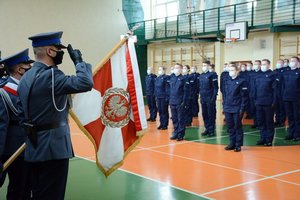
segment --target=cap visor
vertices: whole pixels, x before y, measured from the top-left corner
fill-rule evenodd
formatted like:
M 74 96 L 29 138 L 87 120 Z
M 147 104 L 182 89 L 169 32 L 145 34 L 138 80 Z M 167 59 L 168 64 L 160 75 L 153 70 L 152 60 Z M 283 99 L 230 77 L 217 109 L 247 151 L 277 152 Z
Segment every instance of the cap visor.
M 55 46 L 62 49 L 66 49 L 67 47 L 61 44 L 57 45 L 53 45 Z

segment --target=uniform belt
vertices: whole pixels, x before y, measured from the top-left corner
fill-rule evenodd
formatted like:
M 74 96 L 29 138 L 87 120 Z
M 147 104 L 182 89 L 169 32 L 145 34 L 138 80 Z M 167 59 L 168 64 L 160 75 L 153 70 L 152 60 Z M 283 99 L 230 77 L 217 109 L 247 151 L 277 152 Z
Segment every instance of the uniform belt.
M 35 128 L 36 131 L 41 131 L 53 129 L 65 126 L 66 124 L 67 126 L 67 122 L 63 121 L 59 122 L 55 122 L 47 124 L 40 125 L 36 125 Z

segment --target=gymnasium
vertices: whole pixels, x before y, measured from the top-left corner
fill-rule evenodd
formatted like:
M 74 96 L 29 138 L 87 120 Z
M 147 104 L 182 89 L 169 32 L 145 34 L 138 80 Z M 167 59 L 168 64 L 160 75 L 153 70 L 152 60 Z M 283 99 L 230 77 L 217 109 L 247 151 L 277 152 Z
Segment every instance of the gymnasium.
M 283 86 L 273 86 L 280 81 L 292 82 L 285 75 L 280 76 L 273 75 L 287 63 L 298 62 L 295 72 L 299 78 L 295 82 L 299 88 L 293 88 L 291 96 L 299 97 L 300 85 L 300 1 L 296 0 L 87 0 L 0 0 L 0 58 L 4 59 L 29 47 L 29 57 L 34 60 L 35 56 L 29 37 L 39 33 L 63 31 L 62 44 L 72 44 L 75 50 L 79 49 L 85 62 L 90 63 L 94 71 L 94 86 L 108 84 L 107 77 L 99 76 L 96 84 L 95 79 L 98 67 L 109 59 L 112 68 L 126 62 L 112 58 L 112 53 L 124 48 L 116 45 L 127 37 L 135 37 L 136 66 L 132 60 L 132 67 L 137 66 L 139 76 L 135 81 L 135 86 L 140 81 L 140 91 L 143 98 L 137 98 L 138 105 L 144 105 L 136 109 L 145 114 L 147 127 L 141 131 L 142 136 L 123 152 L 123 147 L 110 147 L 115 141 L 100 145 L 108 146 L 103 154 L 117 156 L 116 152 L 122 149 L 122 159 L 108 171 L 101 164 L 100 151 L 88 132 L 87 124 L 82 123 L 83 116 L 92 116 L 91 110 L 98 108 L 97 93 L 92 93 L 92 98 L 80 104 L 82 109 L 70 109 L 68 122 L 74 157 L 70 158 L 64 200 L 200 200 L 205 199 L 244 200 L 300 200 L 300 125 L 300 99 L 295 100 L 298 107 L 294 108 L 292 116 L 287 109 Z M 225 100 L 226 96 L 222 89 L 231 92 L 226 81 L 222 82 L 221 74 L 230 69 L 239 74 L 247 70 L 247 66 L 251 66 L 250 71 L 255 72 L 254 67 L 259 61 L 261 65 L 268 65 L 268 70 L 275 78 L 270 88 L 273 92 L 271 98 L 281 99 L 284 112 L 281 122 L 276 119 L 280 115 L 279 100 L 270 104 L 267 111 L 260 115 L 257 110 L 266 108 L 264 104 L 258 105 L 258 98 L 267 98 L 267 91 L 260 97 L 258 94 L 268 90 L 263 85 L 263 75 L 256 79 L 247 79 L 247 84 L 241 90 L 251 87 L 254 92 L 253 99 L 247 94 L 247 106 L 242 111 L 241 121 L 242 143 L 231 146 L 231 136 Z M 193 67 L 198 77 L 207 73 L 214 73 L 211 84 L 218 85 L 211 107 L 206 107 L 208 113 L 214 113 L 212 117 L 207 117 L 203 110 L 205 105 L 201 78 L 195 79 L 199 84 L 195 90 L 189 88 L 189 93 L 181 94 L 181 90 L 174 92 L 178 80 L 183 80 L 174 75 L 174 69 L 179 69 L 178 76 L 183 77 L 185 68 L 187 77 L 192 74 Z M 150 95 L 148 89 L 156 85 L 149 86 L 148 77 L 153 76 L 156 82 L 162 74 L 169 77 L 174 76 L 168 80 L 168 89 L 166 111 L 160 110 L 156 93 Z M 68 51 L 64 49 L 64 59 L 59 68 L 66 75 L 78 75 L 78 70 L 69 57 Z M 7 176 L 0 190 L 0 199 L 6 199 L 9 178 Z M 264 127 L 268 125 L 268 120 L 272 122 L 271 139 L 264 139 Z M 181 98 L 191 99 L 195 92 L 196 100 L 189 103 L 172 104 L 172 97 L 176 101 Z M 193 115 L 183 128 L 184 132 L 176 133 L 177 127 L 188 115 Z M 123 76 L 112 69 L 111 76 L 123 81 Z M 186 77 L 183 91 L 187 92 L 186 86 L 191 87 L 191 81 Z M 73 106 L 79 105 L 76 95 L 73 99 Z M 213 121 L 212 132 L 207 131 L 211 120 Z M 163 114 L 167 114 L 164 126 L 161 119 Z M 272 112 L 271 119 L 264 117 Z M 291 133 L 292 126 L 297 128 Z M 154 99 L 152 104 L 148 96 Z M 130 112 L 127 120 L 133 116 Z M 291 71 L 292 65 L 286 66 Z M 84 111 L 84 104 L 89 104 Z M 296 114 L 299 118 L 292 119 Z M 127 102 L 134 103 L 134 99 Z M 250 107 L 252 102 L 254 111 Z

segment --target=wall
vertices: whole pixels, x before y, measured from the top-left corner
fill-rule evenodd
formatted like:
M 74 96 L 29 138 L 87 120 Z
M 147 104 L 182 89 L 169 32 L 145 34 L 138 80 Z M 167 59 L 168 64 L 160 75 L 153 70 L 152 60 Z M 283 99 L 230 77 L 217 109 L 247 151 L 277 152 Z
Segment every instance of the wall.
M 95 0 L 88 0 L 84 1 L 78 0 L 59 0 L 54 1 L 42 0 L 6 0 L 8 1 L 0 0 L 0 50 L 2 50 L 2 57 L 10 55 L 29 47 L 31 56 L 33 58 L 31 43 L 27 38 L 32 35 L 43 32 L 56 31 L 64 31 L 62 40 L 64 44 L 72 43 L 73 47 L 81 50 L 84 59 L 89 62 L 94 66 L 99 63 L 102 59 L 120 39 L 120 35 L 127 31 L 127 25 L 122 10 L 122 1 L 118 0 L 103 1 Z M 67 73 L 74 73 L 74 68 L 68 55 L 65 53 L 64 62 L 60 67 Z

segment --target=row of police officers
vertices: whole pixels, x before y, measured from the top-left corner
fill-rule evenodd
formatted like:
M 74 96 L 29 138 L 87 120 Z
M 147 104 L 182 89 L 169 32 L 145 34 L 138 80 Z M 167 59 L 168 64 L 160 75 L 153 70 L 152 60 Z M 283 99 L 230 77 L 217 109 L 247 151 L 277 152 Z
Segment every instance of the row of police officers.
M 35 61 L 31 60 L 28 55 L 28 49 L 0 60 L 2 72 L 1 77 L 0 100 L 0 159 L 3 164 L 25 141 L 26 145 L 25 152 L 14 161 L 8 169 L 1 174 L 1 187 L 7 175 L 8 175 L 9 182 L 7 190 L 7 199 L 62 200 L 64 199 L 68 173 L 69 159 L 74 156 L 70 136 L 70 129 L 68 123 L 68 111 L 71 105 L 70 94 L 84 92 L 91 90 L 93 85 L 91 66 L 83 61 L 79 50 L 74 50 L 69 44 L 68 51 L 76 70 L 76 75 L 70 76 L 65 75 L 57 66 L 62 64 L 65 46 L 61 44 L 61 39 L 63 32 L 51 32 L 38 34 L 28 38 L 32 41 L 33 50 L 35 57 Z
M 288 120 L 288 131 L 285 139 L 296 141 L 300 141 L 300 68 L 299 57 L 292 57 L 290 60 L 286 59 L 277 61 L 275 70 L 271 70 L 271 62 L 267 59 L 257 60 L 253 63 L 246 63 L 241 65 L 229 64 L 225 64 L 224 69 L 220 77 L 220 90 L 222 94 L 223 104 L 223 109 L 230 138 L 229 144 L 225 150 L 231 150 L 240 151 L 243 144 L 243 139 L 242 120 L 245 113 L 247 119 L 254 119 L 253 128 L 258 128 L 260 132 L 260 138 L 257 142 L 258 145 L 272 146 L 275 130 L 275 126 L 285 126 L 286 117 Z M 191 126 L 192 118 L 198 116 L 199 108 L 199 95 L 205 130 L 202 134 L 204 136 L 211 136 L 215 135 L 216 120 L 216 101 L 219 89 L 218 84 L 218 76 L 214 71 L 214 66 L 209 61 L 205 61 L 202 66 L 202 74 L 197 73 L 197 67 L 178 64 L 171 68 L 171 74 L 167 76 L 165 67 L 158 67 L 158 76 L 155 75 L 152 67 L 148 68 L 146 79 L 146 93 L 150 116 L 148 121 L 156 121 L 157 109 L 160 117 L 160 124 L 157 129 L 167 130 L 169 116 L 168 107 L 170 107 L 174 130 L 170 139 L 183 140 L 185 133 L 185 127 Z

